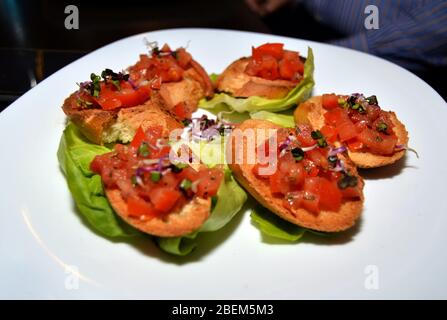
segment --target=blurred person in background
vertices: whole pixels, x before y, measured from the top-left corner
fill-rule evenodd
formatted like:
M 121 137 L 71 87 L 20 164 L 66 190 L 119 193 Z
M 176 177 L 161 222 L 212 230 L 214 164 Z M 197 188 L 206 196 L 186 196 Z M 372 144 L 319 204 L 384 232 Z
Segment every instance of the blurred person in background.
M 416 73 L 431 83 L 439 91 L 445 91 L 445 72 L 447 68 L 447 1 L 442 0 L 315 0 L 245 0 L 248 6 L 265 20 L 273 32 L 290 36 L 326 42 L 358 50 L 382 57 Z

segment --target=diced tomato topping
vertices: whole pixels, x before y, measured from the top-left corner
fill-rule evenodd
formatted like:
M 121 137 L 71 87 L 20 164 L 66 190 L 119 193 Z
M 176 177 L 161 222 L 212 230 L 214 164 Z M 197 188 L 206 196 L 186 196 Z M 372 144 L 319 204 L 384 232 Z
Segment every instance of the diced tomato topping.
M 246 68 L 245 71 L 248 75 L 253 76 L 261 77 L 268 80 L 274 80 L 281 79 L 293 81 L 299 81 L 304 71 L 304 64 L 301 60 L 298 52 L 283 50 L 283 44 L 277 43 L 268 43 L 252 49 L 252 55 Z
M 336 212 L 339 210 L 342 202 L 342 194 L 336 183 L 336 182 L 328 180 L 324 178 L 320 178 L 320 187 L 319 191 L 320 199 L 319 197 L 320 202 L 319 203 L 321 210 L 335 211 Z
M 354 187 L 347 187 L 349 188 L 341 189 L 341 191 L 343 198 L 350 199 L 356 199 L 361 197 L 361 193 L 359 189 L 360 188 Z
M 376 154 L 385 155 L 389 155 L 394 153 L 395 148 L 397 141 L 397 136 L 391 136 L 380 133 L 371 129 L 365 129 L 357 137 L 360 142 L 372 152 Z
M 174 190 L 169 187 L 160 187 L 158 188 L 154 188 L 150 194 L 150 200 L 156 210 L 158 210 L 164 213 L 168 212 L 175 206 L 176 202 L 181 196 L 181 192 L 177 190 Z
M 337 129 L 338 135 L 341 142 L 344 142 L 356 137 L 358 134 L 357 129 L 353 123 L 348 119 L 338 124 Z
M 258 177 L 267 180 L 273 197 L 282 199 L 283 206 L 291 210 L 296 210 L 302 208 L 312 213 L 317 214 L 322 210 L 338 212 L 344 199 L 350 199 L 361 196 L 361 185 L 349 188 L 354 190 L 344 191 L 337 185 L 346 173 L 333 170 L 335 166 L 333 160 L 328 161 L 329 153 L 329 147 L 322 147 L 316 146 L 316 141 L 311 136 L 312 128 L 308 125 L 300 125 L 295 129 L 278 129 L 277 134 L 278 143 L 281 147 L 277 149 L 276 168 L 273 173 L 262 175 L 259 171 L 270 164 L 256 164 L 251 171 Z M 335 128 L 329 127 L 324 130 L 328 136 L 331 134 L 336 136 Z M 314 147 L 304 150 L 311 142 Z M 261 151 L 259 146 L 257 152 Z
M 352 140 L 347 141 L 347 146 L 349 149 L 350 150 L 354 151 L 358 151 L 362 150 L 364 146 L 363 143 L 356 138 L 350 139 Z
M 103 83 L 100 84 L 101 90 L 98 97 L 93 99 L 105 110 L 112 110 L 117 108 L 126 107 L 131 107 L 142 104 L 149 99 L 151 91 L 150 86 L 142 86 L 135 89 L 126 81 L 120 81 L 120 90 L 112 84 L 108 83 L 107 84 Z
M 351 151 L 363 151 L 370 152 L 374 154 L 387 155 L 393 154 L 398 140 L 393 130 L 394 125 L 388 112 L 383 111 L 377 104 L 369 104 L 369 98 L 365 98 L 361 95 L 343 96 L 338 96 L 334 94 L 324 94 L 322 104 L 327 111 L 324 115 L 325 125 L 321 130 L 328 142 L 332 143 L 336 141 L 334 137 L 334 131 L 336 131 L 338 136 L 338 140 L 346 144 Z M 330 126 L 336 130 L 329 130 Z M 339 100 L 343 100 L 341 104 L 339 104 Z
M 144 130 L 143 131 L 142 127 L 139 127 L 136 132 L 132 141 L 130 144 L 130 146 L 134 148 L 138 148 L 142 143 L 146 137 Z
M 333 94 L 323 94 L 322 99 L 322 104 L 325 109 L 330 110 L 339 107 L 339 103 L 338 102 L 339 97 L 337 95 Z
M 188 110 L 184 102 L 181 102 L 174 106 L 173 111 L 176 116 L 181 119 L 191 118 L 191 114 Z
M 326 125 L 322 127 L 320 131 L 329 143 L 334 143 L 337 139 L 337 135 L 338 133 L 336 127 Z
M 284 48 L 283 50 L 284 45 L 281 43 L 266 43 L 256 48 L 252 47 L 252 55 L 254 59 L 259 59 L 263 57 L 264 56 L 269 55 L 277 59 L 281 59 L 282 58 L 284 53 Z
M 312 137 L 311 135 L 312 129 L 310 126 L 306 125 L 298 125 L 297 129 L 299 132 L 299 134 L 297 136 L 297 140 L 301 143 L 303 147 L 308 147 L 312 146 L 316 144 L 316 142 Z
M 130 197 L 127 201 L 127 209 L 129 216 L 136 218 L 143 218 L 148 219 L 153 218 L 159 215 L 161 213 L 160 212 L 156 210 L 152 204 L 138 197 L 133 196 L 135 197 Z
M 90 164 L 90 169 L 101 176 L 105 188 L 112 189 L 118 189 L 127 204 L 129 217 L 147 219 L 172 211 L 176 207 L 180 207 L 185 204 L 188 199 L 194 196 L 206 198 L 216 195 L 224 177 L 224 172 L 220 167 L 208 168 L 202 167 L 197 171 L 190 166 L 176 165 L 170 163 L 167 156 L 170 150 L 170 145 L 163 143 L 163 129 L 158 126 L 152 126 L 145 131 L 141 128 L 137 129 L 134 139 L 128 146 L 116 144 L 113 151 L 102 155 L 96 156 Z
M 206 198 L 217 194 L 219 187 L 223 178 L 223 174 L 222 170 L 218 169 L 211 169 L 204 171 L 200 172 L 199 179 L 200 183 L 198 185 L 196 194 L 200 197 Z

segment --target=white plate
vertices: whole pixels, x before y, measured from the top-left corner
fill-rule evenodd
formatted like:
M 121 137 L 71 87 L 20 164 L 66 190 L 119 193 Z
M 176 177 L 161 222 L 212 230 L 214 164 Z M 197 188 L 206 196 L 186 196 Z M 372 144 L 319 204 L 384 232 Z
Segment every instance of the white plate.
M 445 190 L 447 152 L 444 145 L 447 110 L 445 101 L 427 84 L 409 72 L 384 60 L 359 52 L 314 42 L 254 33 L 199 29 L 175 29 L 138 35 L 118 41 L 89 54 L 52 75 L 20 98 L 0 114 L 0 178 L 0 298 L 182 298 L 189 299 L 242 298 L 266 299 L 315 298 L 447 298 L 447 261 L 445 250 L 447 239 L 447 206 Z M 242 213 L 224 229 L 210 236 L 208 243 L 185 260 L 161 253 L 149 240 L 133 245 L 121 242 L 115 243 L 96 234 L 84 224 L 76 212 L 64 178 L 58 167 L 56 152 L 66 117 L 60 108 L 64 98 L 76 89 L 76 83 L 87 79 L 91 72 L 99 72 L 105 68 L 122 69 L 135 62 L 145 50 L 143 38 L 161 43 L 168 42 L 173 47 L 189 45 L 190 52 L 210 72 L 220 72 L 233 60 L 250 52 L 251 46 L 267 42 L 283 42 L 287 47 L 305 53 L 308 45 L 314 49 L 316 69 L 314 95 L 327 92 L 376 94 L 382 106 L 396 111 L 410 133 L 410 145 L 419 152 L 420 159 L 410 152 L 400 164 L 366 174 L 366 203 L 360 224 L 344 237 L 329 240 L 307 237 L 299 244 L 270 244 L 262 242 L 259 231 L 251 225 L 248 212 Z

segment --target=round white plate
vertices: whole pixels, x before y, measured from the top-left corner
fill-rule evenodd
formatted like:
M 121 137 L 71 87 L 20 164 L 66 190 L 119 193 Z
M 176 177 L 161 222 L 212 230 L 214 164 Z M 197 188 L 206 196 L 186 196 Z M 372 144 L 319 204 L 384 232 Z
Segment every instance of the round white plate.
M 254 33 L 200 29 L 173 29 L 138 35 L 118 41 L 93 52 L 57 72 L 25 94 L 0 114 L 0 200 L 0 298 L 140 298 L 205 299 L 374 298 L 447 298 L 447 257 L 445 251 L 447 240 L 447 204 L 444 184 L 446 179 L 445 122 L 447 115 L 447 104 L 431 87 L 411 73 L 382 59 L 351 50 L 314 42 Z M 133 64 L 145 50 L 144 38 L 161 43 L 167 42 L 173 47 L 189 45 L 188 49 L 208 72 L 220 72 L 236 58 L 250 53 L 251 46 L 269 42 L 283 42 L 287 48 L 306 53 L 308 45 L 313 48 L 315 56 L 315 95 L 329 92 L 346 93 L 361 92 L 377 95 L 382 108 L 395 110 L 410 132 L 410 146 L 418 151 L 420 159 L 410 152 L 399 164 L 366 173 L 365 206 L 360 223 L 344 236 L 329 239 L 307 236 L 298 244 L 275 244 L 263 242 L 259 231 L 250 223 L 249 212 L 243 212 L 221 231 L 208 236 L 205 244 L 187 258 L 172 257 L 162 252 L 149 240 L 136 243 L 114 242 L 95 234 L 77 215 L 63 175 L 59 169 L 56 154 L 65 119 L 60 107 L 65 97 L 76 89 L 76 83 L 88 79 L 91 72 L 99 72 L 107 67 L 118 70 Z

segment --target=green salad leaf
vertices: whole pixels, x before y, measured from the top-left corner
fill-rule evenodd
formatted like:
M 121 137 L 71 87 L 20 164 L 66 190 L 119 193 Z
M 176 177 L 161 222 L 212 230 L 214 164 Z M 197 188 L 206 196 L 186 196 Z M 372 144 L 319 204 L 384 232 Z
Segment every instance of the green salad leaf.
M 225 144 L 226 140 L 223 136 L 210 142 L 193 142 L 188 144 L 192 151 L 199 156 L 202 162 L 211 167 L 217 165 L 224 165 L 225 175 L 224 182 L 220 185 L 214 205 L 210 216 L 200 229 L 192 234 L 183 237 L 171 238 L 158 238 L 157 242 L 162 249 L 173 254 L 180 255 L 186 255 L 191 252 L 195 248 L 197 244 L 194 240 L 199 233 L 204 232 L 210 232 L 218 230 L 225 226 L 241 209 L 247 199 L 246 193 L 238 184 L 233 177 L 229 168 L 226 164 L 225 157 Z
M 280 218 L 266 209 L 259 206 L 253 210 L 250 216 L 253 223 L 262 233 L 273 238 L 274 238 L 289 242 L 296 242 L 301 239 L 307 230 L 307 229 L 300 227 Z
M 291 115 L 276 113 L 265 111 L 259 111 L 255 112 L 251 112 L 249 116 L 253 119 L 263 120 L 267 120 L 281 126 L 286 127 L 295 127 L 295 123 L 293 115 Z
M 247 112 L 251 112 L 265 110 L 265 111 L 276 112 L 288 109 L 292 106 L 305 100 L 310 96 L 314 83 L 313 75 L 314 69 L 314 58 L 312 49 L 308 48 L 307 58 L 304 64 L 304 76 L 302 81 L 283 98 L 279 99 L 269 99 L 257 96 L 253 96 L 248 98 L 237 98 L 225 93 L 216 94 L 211 100 L 202 99 L 199 104 L 200 108 L 212 110 L 226 105 L 230 110 L 234 110 L 240 113 Z
M 62 136 L 57 154 L 60 166 L 66 177 L 69 189 L 74 199 L 76 206 L 81 214 L 92 227 L 101 234 L 110 237 L 125 237 L 134 236 L 141 233 L 124 222 L 115 214 L 108 201 L 104 193 L 100 176 L 93 173 L 89 168 L 90 163 L 96 155 L 107 153 L 110 149 L 90 143 L 79 131 L 73 124 L 68 124 Z
M 66 178 L 68 186 L 80 213 L 86 220 L 92 228 L 102 235 L 109 237 L 130 237 L 144 234 L 123 221 L 112 209 L 104 193 L 100 176 L 93 173 L 89 167 L 94 157 L 111 151 L 108 147 L 96 145 L 88 141 L 74 125 L 69 123 L 65 129 L 61 139 L 57 155 L 62 170 Z M 218 191 L 216 200 L 209 218 L 199 230 L 187 236 L 174 238 L 160 238 L 154 237 L 161 249 L 175 255 L 185 255 L 191 252 L 197 245 L 196 237 L 199 232 L 209 232 L 218 230 L 228 223 L 242 207 L 247 198 L 245 191 L 235 182 L 228 167 L 225 167 L 225 179 Z M 203 162 L 211 166 L 222 162 L 223 150 L 222 142 L 209 145 L 204 143 L 202 150 Z

